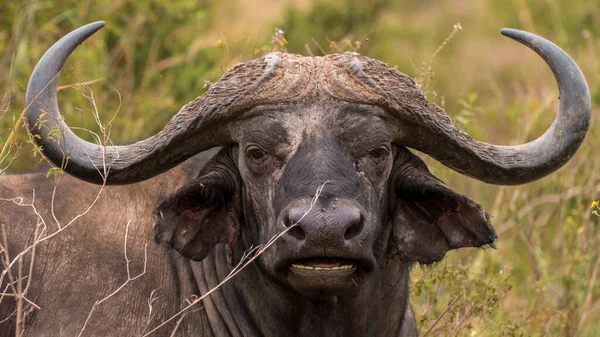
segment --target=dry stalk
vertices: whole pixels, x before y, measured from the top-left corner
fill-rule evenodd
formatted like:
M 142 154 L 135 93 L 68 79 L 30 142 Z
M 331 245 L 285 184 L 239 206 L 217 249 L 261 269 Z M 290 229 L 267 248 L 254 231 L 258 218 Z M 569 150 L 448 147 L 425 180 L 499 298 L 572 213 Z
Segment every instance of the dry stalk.
M 151 291 L 148 301 L 148 306 L 149 310 L 148 317 L 146 324 L 143 330 L 143 331 L 147 331 L 146 330 L 154 317 L 153 309 L 153 305 L 155 301 L 162 297 L 163 296 L 156 296 L 155 298 L 155 295 L 158 290 L 158 288 Z
M 317 47 L 322 54 L 323 55 L 327 55 L 327 53 L 315 39 L 311 37 L 311 40 Z
M 183 313 L 179 319 L 178 319 L 174 328 L 170 335 L 170 337 L 175 337 L 176 332 L 181 324 L 186 314 L 187 313 Z
M 93 97 L 93 92 L 84 84 L 89 82 L 78 83 L 89 90 L 92 93 L 86 97 L 94 107 L 93 111 L 95 120 L 101 129 L 104 137 L 102 143 L 98 137 L 96 142 L 103 147 L 103 166 L 102 171 L 98 170 L 102 177 L 103 182 L 99 190 L 91 204 L 81 213 L 77 215 L 64 226 L 61 226 L 55 214 L 54 202 L 58 183 L 58 178 L 55 182 L 55 185 L 52 193 L 51 208 L 51 214 L 57 225 L 58 230 L 44 237 L 40 236 L 34 239 L 34 243 L 26 248 L 17 255 L 0 275 L 0 285 L 9 269 L 20 259 L 38 244 L 51 238 L 57 235 L 89 212 L 99 199 L 103 191 L 106 184 L 106 179 L 111 167 L 106 161 L 106 144 L 111 143 L 107 132 L 110 126 L 104 126 L 100 120 L 97 106 Z M 23 204 L 23 198 L 6 199 L 0 198 L 0 201 L 12 201 L 20 206 L 29 206 L 33 208 L 37 217 L 44 225 L 44 233 L 46 228 L 44 219 L 35 208 L 33 199 L 31 204 Z M 22 111 L 22 116 L 32 103 L 37 101 L 38 94 L 28 106 Z M 56 74 L 42 90 L 43 91 L 60 73 Z M 62 170 L 67 162 L 63 162 Z M 95 83 L 97 80 L 89 81 Z M 114 118 L 108 123 L 112 123 Z M 35 190 L 34 193 L 34 197 L 35 199 Z
M 98 83 L 106 79 L 104 78 L 98 78 L 96 79 L 84 82 L 79 82 L 66 85 L 60 86 L 57 87 L 57 91 L 59 91 L 70 88 L 78 86 L 88 86 L 92 84 Z
M 42 89 L 33 99 L 22 111 L 20 115 L 12 129 L 0 153 L 0 163 L 2 161 L 9 151 L 16 133 L 16 130 L 20 127 L 23 122 L 24 118 L 26 112 L 33 103 L 38 101 L 36 100 L 42 92 L 44 92 L 51 83 L 53 81 L 60 75 L 62 71 L 56 74 Z M 97 79 L 81 83 L 71 84 L 63 86 L 59 86 L 56 91 L 58 91 L 79 85 L 85 86 L 89 84 L 93 84 L 104 80 L 104 78 Z
M 38 236 L 33 243 L 20 252 L 19 254 L 15 256 L 2 272 L 0 275 L 0 285 L 11 267 L 26 254 L 33 250 L 35 246 L 56 236 L 62 232 L 88 213 L 95 205 L 99 199 L 104 189 L 105 183 L 103 183 L 91 204 L 81 213 L 72 218 L 66 225 L 62 226 L 58 223 L 59 228 L 58 230 L 44 237 Z M 29 204 L 24 204 L 22 198 L 4 199 L 0 197 L 0 201 L 11 201 L 20 206 L 25 206 L 32 207 L 36 216 L 38 216 L 41 222 L 45 223 L 38 211 L 33 203 Z M 55 185 L 53 190 L 52 197 L 54 199 L 56 191 L 57 185 Z M 53 208 L 52 212 L 54 212 Z
M 147 244 L 144 245 L 144 259 L 143 270 L 137 275 L 132 277 L 130 267 L 131 260 L 129 258 L 127 254 L 127 250 L 128 232 L 131 221 L 130 219 L 127 223 L 125 231 L 124 248 L 124 257 L 126 262 L 127 280 L 123 283 L 115 290 L 111 293 L 103 298 L 95 302 L 90 311 L 78 336 L 79 337 L 83 334 L 95 310 L 98 306 L 112 297 L 118 293 L 126 286 L 131 282 L 145 275 L 147 268 Z
M 2 231 L 4 242 L 1 249 L 3 256 L 2 258 L 3 270 L 0 274 L 0 285 L 7 276 L 12 294 L 8 294 L 3 292 L 2 296 L 15 297 L 16 308 L 15 313 L 17 317 L 16 324 L 16 336 L 21 336 L 24 319 L 24 314 L 27 309 L 24 305 L 26 301 L 28 305 L 38 310 L 41 308 L 28 299 L 26 295 L 31 283 L 35 256 L 36 246 L 43 242 L 52 238 L 63 232 L 78 220 L 89 212 L 99 199 L 104 187 L 103 183 L 92 203 L 81 213 L 76 216 L 63 226 L 55 218 L 58 228 L 55 232 L 43 236 L 47 228 L 45 220 L 38 211 L 34 203 L 35 197 L 35 192 L 34 190 L 32 202 L 28 204 L 23 202 L 23 198 L 18 198 L 8 199 L 0 198 L 3 201 L 11 201 L 19 206 L 26 207 L 31 207 L 37 218 L 36 228 L 32 244 L 28 246 L 19 253 L 11 260 L 7 247 L 7 237 L 4 224 L 2 224 Z M 22 282 L 25 278 L 22 275 L 22 263 L 24 256 L 30 252 L 29 278 L 27 276 L 27 283 L 24 288 Z M 18 277 L 16 280 L 12 272 L 12 267 L 18 262 Z M 52 195 L 53 201 L 56 193 L 57 184 L 55 184 Z M 54 217 L 54 204 L 51 211 Z
M 29 276 L 23 276 L 23 260 L 19 258 L 18 263 L 17 277 L 14 276 L 10 267 L 7 268 L 8 283 L 0 298 L 0 304 L 4 297 L 14 297 L 16 307 L 15 311 L 2 321 L 4 321 L 16 314 L 16 335 L 20 336 L 22 332 L 24 320 L 25 309 L 25 305 L 39 309 L 40 307 L 26 297 L 29 288 L 31 277 L 30 277 L 33 266 L 34 260 L 32 256 L 30 261 L 29 270 L 30 271 Z M 4 222 L 1 226 L 2 233 L 2 244 L 0 244 L 0 252 L 2 252 L 2 265 L 5 267 L 9 265 L 10 261 L 10 256 L 8 248 L 8 237 L 6 233 L 6 228 Z M 27 278 L 27 284 L 23 288 L 23 281 Z M 10 293 L 7 292 L 9 288 L 12 289 Z
M 459 299 L 460 299 L 461 295 L 462 294 L 458 294 L 454 299 L 440 315 L 428 330 L 423 336 L 423 337 L 427 337 L 428 336 L 430 332 L 432 332 L 434 328 L 437 324 L 450 310 Z
M 426 303 L 429 304 L 426 308 L 422 316 L 427 318 L 430 312 L 434 307 L 434 304 L 432 299 L 427 295 L 428 298 Z M 436 290 L 435 290 L 434 294 L 438 294 L 442 283 L 441 282 L 437 282 Z M 425 271 L 419 281 L 421 280 L 434 269 L 430 269 L 426 271 Z M 447 260 L 444 260 L 444 269 L 448 268 L 448 264 Z M 422 325 L 419 327 L 419 331 L 421 329 Z
M 543 205 L 548 204 L 554 204 L 562 202 L 577 196 L 581 194 L 582 188 L 581 186 L 575 186 L 562 193 L 550 194 L 542 195 L 530 201 L 522 207 L 520 209 L 517 215 L 516 219 L 520 220 L 531 214 L 533 210 Z M 517 220 L 511 220 L 498 227 L 497 232 L 499 236 L 516 226 Z
M 595 286 L 597 280 L 600 264 L 600 253 L 596 259 L 590 280 L 588 286 L 586 297 L 584 303 L 582 307 L 582 313 L 576 331 L 580 332 L 583 328 L 589 312 L 592 302 L 593 290 Z
M 240 261 L 222 281 L 217 285 L 201 296 L 192 301 L 188 305 L 144 335 L 142 337 L 148 336 L 179 316 L 184 314 L 191 308 L 203 300 L 203 299 L 217 290 L 229 281 L 261 255 L 264 251 L 274 244 L 278 239 L 300 223 L 307 214 L 310 213 L 317 201 L 324 187 L 328 183 L 327 181 L 318 187 L 309 207 L 299 220 L 286 228 L 278 234 L 272 237 L 266 244 L 252 247 L 245 251 Z M 177 329 L 179 322 L 176 327 Z
M 423 62 L 419 76 L 415 79 L 419 88 L 424 92 L 427 93 L 428 89 L 432 82 L 434 78 L 433 64 L 435 59 L 440 53 L 443 49 L 458 32 L 463 29 L 460 23 L 456 23 L 453 27 L 452 31 L 446 38 L 442 43 L 434 52 L 431 56 L 428 62 Z
M 0 320 L 0 324 L 2 324 L 6 322 L 14 316 L 16 315 L 16 309 L 11 313 L 7 316 L 7 317 L 2 320 Z
M 41 308 L 26 297 L 31 284 L 37 245 L 58 235 L 68 228 L 89 212 L 97 203 L 104 189 L 110 166 L 106 161 L 106 153 L 105 146 L 110 143 L 108 130 L 112 121 L 106 126 L 101 123 L 93 95 L 86 96 L 93 106 L 95 120 L 101 128 L 104 139 L 96 138 L 98 145 L 104 145 L 103 160 L 103 168 L 97 168 L 102 177 L 103 182 L 92 202 L 85 208 L 83 212 L 77 215 L 63 226 L 56 217 L 54 205 L 59 178 L 55 178 L 55 184 L 52 192 L 51 207 L 51 214 L 57 226 L 57 230 L 47 235 L 48 227 L 44 218 L 37 209 L 35 205 L 35 191 L 33 189 L 31 203 L 26 203 L 22 197 L 8 198 L 0 198 L 0 201 L 11 202 L 21 207 L 30 207 L 35 215 L 36 219 L 36 227 L 33 236 L 33 242 L 11 259 L 8 249 L 8 240 L 4 224 L 2 224 L 2 233 L 0 248 L 0 257 L 3 267 L 0 277 L 0 285 L 7 278 L 7 284 L 0 296 L 0 302 L 6 297 L 15 298 L 16 310 L 0 323 L 4 322 L 12 316 L 16 316 L 16 324 L 15 328 L 16 336 L 20 336 L 24 333 L 23 324 L 28 311 Z M 17 129 L 24 121 L 24 115 L 33 102 L 37 102 L 38 94 L 28 106 L 24 108 L 12 129 L 5 144 L 0 152 L 0 160 L 4 160 L 8 155 L 14 145 L 12 144 Z M 28 269 L 28 275 L 23 277 L 23 259 L 26 254 L 31 254 Z M 128 274 L 128 282 L 142 276 L 131 277 L 129 270 L 129 260 L 126 255 Z M 78 84 L 90 89 L 85 85 L 98 82 L 102 79 L 98 79 Z M 50 80 L 42 90 L 46 90 L 49 85 L 60 73 L 60 71 Z M 13 275 L 13 267 L 17 264 L 17 276 Z M 61 170 L 65 167 L 68 159 L 63 159 Z M 59 86 L 60 90 L 76 85 Z M 30 139 L 33 144 L 33 136 L 29 134 Z M 146 267 L 146 261 L 143 268 L 145 273 Z M 104 298 L 95 305 L 102 303 Z M 0 171 L 1 175 L 6 168 Z M 121 287 L 114 292 L 120 291 Z

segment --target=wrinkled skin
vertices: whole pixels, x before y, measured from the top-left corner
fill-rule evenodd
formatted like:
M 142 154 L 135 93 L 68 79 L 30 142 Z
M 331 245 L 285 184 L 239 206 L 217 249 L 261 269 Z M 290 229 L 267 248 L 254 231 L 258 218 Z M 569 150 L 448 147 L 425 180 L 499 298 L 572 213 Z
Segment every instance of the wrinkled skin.
M 123 238 L 116 235 L 130 217 L 130 255 L 142 259 L 144 243 L 153 236 L 161 245 L 149 244 L 149 269 L 140 281 L 134 281 L 123 289 L 114 302 L 103 303 L 94 313 L 86 329 L 94 335 L 139 335 L 148 320 L 148 299 L 152 290 L 159 289 L 150 328 L 186 305 L 186 299 L 206 292 L 220 282 L 240 260 L 245 251 L 265 242 L 291 225 L 297 223 L 250 265 L 217 292 L 204 300 L 204 306 L 186 315 L 177 330 L 180 336 L 417 336 L 416 324 L 408 303 L 408 277 L 411 264 L 436 262 L 450 249 L 491 244 L 496 236 L 479 204 L 450 190 L 429 173 L 422 161 L 403 147 L 392 143 L 392 136 L 377 107 L 323 99 L 311 104 L 279 104 L 255 108 L 238 125 L 237 144 L 225 147 L 205 165 L 207 154 L 186 163 L 176 172 L 170 172 L 144 183 L 127 187 L 107 187 L 99 205 L 75 228 L 39 247 L 38 253 L 48 258 L 38 258 L 34 272 L 31 298 L 43 308 L 28 320 L 26 336 L 53 336 L 59 330 L 77 335 L 94 301 L 117 288 L 126 278 L 122 248 Z M 292 264 L 323 257 L 337 258 L 336 262 L 352 265 L 351 271 L 293 271 Z M 61 185 L 68 184 L 71 194 L 59 208 L 65 218 L 72 216 L 77 193 L 89 196 L 96 187 L 68 178 Z M 3 196 L 25 194 L 40 182 L 18 189 L 14 177 L 2 177 Z M 4 202 L 1 207 L 10 209 L 0 219 L 9 225 L 9 232 L 16 233 L 15 223 L 26 223 L 24 218 L 14 222 L 7 220 L 14 216 L 25 217 L 25 212 Z M 79 253 L 62 255 L 55 250 L 66 244 Z M 175 325 L 171 324 L 155 334 L 168 336 Z M 322 190 L 311 210 L 310 203 L 320 186 Z M 82 275 L 106 275 L 85 282 Z M 2 314 L 12 310 L 4 300 Z M 103 216 L 109 209 L 113 218 L 108 221 Z M 161 200 L 153 211 L 151 200 Z M 88 250 L 102 251 L 103 258 Z M 107 231 L 113 233 L 110 238 L 100 234 Z M 120 299 L 129 305 L 116 305 Z

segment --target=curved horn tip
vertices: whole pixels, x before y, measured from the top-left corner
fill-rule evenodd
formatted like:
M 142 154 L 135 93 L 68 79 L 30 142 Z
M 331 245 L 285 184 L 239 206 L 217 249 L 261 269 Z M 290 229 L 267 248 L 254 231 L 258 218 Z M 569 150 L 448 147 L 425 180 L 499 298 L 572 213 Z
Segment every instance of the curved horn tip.
M 26 104 L 30 105 L 32 99 L 45 89 L 51 80 L 53 85 L 57 85 L 58 81 L 56 74 L 60 71 L 67 59 L 74 50 L 80 44 L 100 29 L 105 26 L 105 21 L 97 21 L 80 27 L 69 33 L 51 46 L 41 58 L 32 72 L 28 86 L 26 97 Z
M 509 28 L 504 28 L 500 30 L 501 34 L 512 39 L 520 42 L 526 44 L 532 39 L 538 38 L 539 39 L 546 40 L 542 38 L 541 37 L 529 32 L 522 30 L 515 29 Z
M 105 22 L 103 21 L 97 21 L 85 25 L 75 30 L 76 31 L 86 31 L 89 35 L 93 34 L 97 31 L 105 26 Z
M 522 30 L 510 28 L 502 28 L 500 31 L 502 35 L 504 35 L 510 37 L 524 33 L 529 33 L 527 32 Z
M 59 45 L 63 42 L 69 44 L 75 43 L 74 47 L 80 44 L 92 35 L 105 26 L 105 21 L 98 21 L 91 23 L 87 24 L 76 29 L 69 33 L 56 43 L 55 45 Z M 53 46 L 48 50 L 51 50 Z M 66 55 L 67 57 L 70 55 Z
M 105 22 L 103 21 L 97 21 L 93 22 L 84 26 L 84 27 L 89 26 L 97 27 L 99 29 L 105 26 Z

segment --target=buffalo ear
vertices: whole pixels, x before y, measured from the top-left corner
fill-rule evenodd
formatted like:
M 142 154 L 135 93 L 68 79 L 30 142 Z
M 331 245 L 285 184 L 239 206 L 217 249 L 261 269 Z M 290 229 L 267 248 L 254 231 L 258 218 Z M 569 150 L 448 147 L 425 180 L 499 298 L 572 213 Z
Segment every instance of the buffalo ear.
M 239 217 L 240 203 L 239 191 L 240 181 L 237 169 L 227 150 L 223 149 L 208 162 L 197 178 L 167 197 L 157 205 L 154 212 L 155 219 L 154 230 L 156 243 L 165 243 L 169 247 L 176 249 L 181 255 L 196 261 L 200 261 L 205 258 L 217 243 L 233 244 L 237 238 L 240 225 Z
M 430 173 L 424 162 L 405 148 L 399 148 L 394 163 L 391 179 L 393 230 L 393 237 L 401 254 L 409 260 L 425 264 L 433 263 L 442 259 L 448 250 L 464 247 L 480 247 L 493 244 L 497 236 L 489 221 L 489 216 L 480 205 L 467 197 L 452 191 L 438 179 Z

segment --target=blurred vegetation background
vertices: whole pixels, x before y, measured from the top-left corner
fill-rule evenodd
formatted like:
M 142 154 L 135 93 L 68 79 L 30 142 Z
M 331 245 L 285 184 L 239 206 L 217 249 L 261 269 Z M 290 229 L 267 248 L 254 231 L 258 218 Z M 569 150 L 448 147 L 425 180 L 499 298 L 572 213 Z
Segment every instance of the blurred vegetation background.
M 600 1 L 553 0 L 439 0 L 371 1 L 179 0 L 124 1 L 65 0 L 45 1 L 1 1 L 0 7 L 0 147 L 6 149 L 0 168 L 13 172 L 41 168 L 23 127 L 14 127 L 24 107 L 25 90 L 30 72 L 48 47 L 72 29 L 93 21 L 106 20 L 107 26 L 77 49 L 69 60 L 61 79 L 60 106 L 68 124 L 98 131 L 85 90 L 77 82 L 89 82 L 102 119 L 107 122 L 117 113 L 109 132 L 116 144 L 137 141 L 158 132 L 182 105 L 200 95 L 227 70 L 236 64 L 278 49 L 306 55 L 320 55 L 351 50 L 385 62 L 417 79 L 430 100 L 445 108 L 455 123 L 477 139 L 500 144 L 516 144 L 535 139 L 553 122 L 558 106 L 558 90 L 551 74 L 541 59 L 527 48 L 498 34 L 501 27 L 525 29 L 552 40 L 568 52 L 579 63 L 590 85 L 594 106 L 592 125 L 583 147 L 563 169 L 538 182 L 516 187 L 498 187 L 468 179 L 427 158 L 431 170 L 453 188 L 480 202 L 491 215 L 499 236 L 496 249 L 467 249 L 450 253 L 443 262 L 431 267 L 414 267 L 412 297 L 422 336 L 600 336 L 600 216 L 590 205 L 600 197 L 600 168 L 598 119 L 600 96 Z M 85 131 L 79 135 L 92 140 Z

